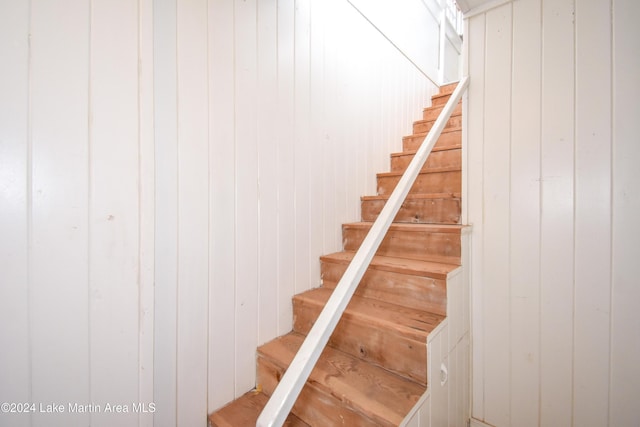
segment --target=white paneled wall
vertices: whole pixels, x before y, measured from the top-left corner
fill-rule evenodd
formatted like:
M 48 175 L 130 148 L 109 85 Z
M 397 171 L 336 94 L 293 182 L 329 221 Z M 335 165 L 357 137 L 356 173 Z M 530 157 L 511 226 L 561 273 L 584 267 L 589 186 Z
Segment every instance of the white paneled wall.
M 473 381 L 472 416 L 494 426 L 637 426 L 635 396 L 640 395 L 640 319 L 636 305 L 640 297 L 637 243 L 640 237 L 637 219 L 640 215 L 640 175 L 636 165 L 640 159 L 639 103 L 640 6 L 634 1 L 516 0 L 467 18 L 467 71 L 471 78 L 466 118 L 467 206 L 468 222 L 473 223 L 472 268 Z
M 196 17 L 207 16 L 207 37 L 189 41 L 194 29 L 184 34 L 174 23 L 173 6 L 166 7 L 154 30 L 161 39 L 171 33 L 177 54 L 165 55 L 161 67 L 177 71 L 177 85 L 171 82 L 156 89 L 178 106 L 191 101 L 181 93 L 206 87 L 207 103 L 208 121 L 192 124 L 209 135 L 209 146 L 194 147 L 198 159 L 208 159 L 208 188 L 187 186 L 176 190 L 178 201 L 192 194 L 209 208 L 180 211 L 177 218 L 191 224 L 193 215 L 208 214 L 208 222 L 200 228 L 209 231 L 193 239 L 208 238 L 208 280 L 185 281 L 178 275 L 167 287 L 198 287 L 204 293 L 208 290 L 208 323 L 196 323 L 208 337 L 208 409 L 213 410 L 255 386 L 255 347 L 292 329 L 291 296 L 319 284 L 319 255 L 341 249 L 341 223 L 359 219 L 359 196 L 375 193 L 375 172 L 388 170 L 388 153 L 400 150 L 401 140 L 437 88 L 347 1 L 318 2 L 283 0 L 276 2 L 209 2 L 206 11 Z M 207 67 L 196 67 L 209 73 L 206 85 L 195 78 L 185 79 L 182 88 L 180 74 L 189 72 L 191 55 L 180 56 L 182 38 L 189 45 L 207 42 Z M 180 364 L 156 376 L 156 390 L 169 395 L 175 392 L 171 383 L 175 379 L 180 393 Z M 170 240 L 182 234 L 176 227 L 171 205 L 167 203 L 166 226 L 158 219 L 156 240 Z M 198 353 L 203 342 L 194 336 L 178 352 Z M 184 167 L 172 160 L 166 166 L 180 182 Z M 157 157 L 181 158 L 172 144 Z M 177 146 L 196 144 L 191 138 L 180 139 L 180 124 L 178 120 Z M 181 251 L 168 254 L 167 263 L 157 258 L 158 265 L 173 264 Z M 201 307 L 204 299 L 194 298 L 188 307 Z M 167 308 L 178 315 L 171 322 L 181 323 L 180 309 Z M 192 163 L 185 163 L 185 173 L 191 173 Z M 156 339 L 163 341 L 162 331 L 157 329 Z M 164 197 L 157 187 L 158 200 Z M 169 388 L 164 391 L 163 376 Z
M 2 2 L 0 12 L 2 70 L 0 81 L 0 343 L 0 402 L 17 404 L 0 414 L 1 426 L 59 426 L 150 425 L 151 415 L 134 411 L 132 403 L 153 403 L 152 383 L 153 279 L 153 199 L 149 189 L 153 185 L 152 94 L 150 1 L 68 1 L 54 3 L 44 1 Z M 108 412 L 107 404 L 127 406 L 128 413 Z
M 255 346 L 291 329 L 291 295 L 319 285 L 319 255 L 341 249 L 341 222 L 359 220 L 359 196 L 375 193 L 375 173 L 388 170 L 388 153 L 400 150 L 401 140 L 437 88 L 406 51 L 402 53 L 347 0 L 316 2 L 305 0 L 258 1 L 254 0 L 65 0 L 57 1 L 0 2 L 0 289 L 0 402 L 63 404 L 65 413 L 0 414 L 0 426 L 205 425 L 207 413 L 255 386 Z M 155 403 L 154 413 L 135 412 L 133 403 Z M 106 404 L 124 404 L 128 413 L 107 412 Z M 86 412 L 71 413 L 68 404 L 91 405 Z M 424 3 L 414 1 L 415 17 L 424 15 Z M 418 22 L 413 18 L 404 28 L 410 34 Z

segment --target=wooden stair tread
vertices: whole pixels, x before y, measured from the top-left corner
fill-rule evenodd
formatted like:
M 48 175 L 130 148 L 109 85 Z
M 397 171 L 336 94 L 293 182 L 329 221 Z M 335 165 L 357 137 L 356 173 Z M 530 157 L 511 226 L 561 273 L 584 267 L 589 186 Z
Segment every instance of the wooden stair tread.
M 343 317 L 358 317 L 377 327 L 391 330 L 396 334 L 400 334 L 417 341 L 426 344 L 426 336 L 442 321 L 443 316 L 382 301 L 354 295 L 345 310 Z M 323 308 L 332 293 L 332 289 L 320 287 L 298 294 L 294 298 Z
M 255 391 L 250 391 L 234 401 L 210 415 L 209 419 L 211 427 L 255 427 L 258 418 L 262 410 L 268 401 L 268 397 L 263 393 Z M 309 425 L 301 420 L 293 414 L 289 415 L 283 426 L 290 427 L 309 427 Z
M 463 149 L 461 144 L 456 144 L 458 145 L 452 145 L 440 147 L 435 146 L 434 148 L 433 146 L 432 152 L 447 151 L 451 151 L 459 149 Z M 415 155 L 417 152 L 417 150 L 406 150 L 408 151 L 395 152 L 390 154 L 390 157 L 394 157 L 411 156 Z
M 442 167 L 438 168 L 433 168 L 426 170 L 420 171 L 420 174 L 438 173 L 445 172 L 456 172 L 461 171 L 461 167 Z M 376 173 L 378 178 L 383 177 L 399 177 L 403 175 L 405 171 L 393 171 L 389 172 Z
M 441 111 L 445 108 L 444 107 L 443 105 L 434 105 L 424 108 L 422 111 L 424 115 L 425 110 L 426 111 Z M 461 116 L 462 114 L 462 109 L 459 107 L 453 110 L 450 117 L 454 117 Z M 422 118 L 413 123 L 420 122 L 426 122 L 430 121 L 434 122 L 436 118 L 430 119 L 428 119 Z M 458 104 L 461 105 L 463 104 Z
M 413 122 L 414 126 L 416 124 L 433 124 L 438 119 L 420 119 Z M 456 112 L 451 114 L 448 120 L 452 118 L 457 118 L 461 116 L 461 112 Z M 437 106 L 440 107 L 442 106 Z
M 404 274 L 424 276 L 441 279 L 446 279 L 450 273 L 459 268 L 457 265 L 430 261 L 393 257 L 375 255 L 370 264 L 370 268 Z M 320 261 L 341 264 L 349 264 L 356 253 L 352 251 L 342 251 L 322 256 Z
M 425 391 L 425 387 L 415 382 L 353 357 L 331 347 L 326 347 L 311 374 L 306 387 L 312 386 L 326 394 L 341 400 L 345 404 L 366 415 L 379 425 L 399 425 L 403 419 Z M 258 350 L 259 357 L 268 359 L 271 363 L 284 369 L 289 366 L 304 339 L 302 335 L 292 332 L 261 346 Z
M 457 224 L 416 224 L 392 223 L 389 228 L 390 231 L 398 231 L 421 232 L 425 231 L 429 232 L 448 233 L 459 233 L 466 226 Z M 372 223 L 362 221 L 343 224 L 343 228 L 367 229 L 371 227 Z
M 460 198 L 462 193 L 420 193 L 418 194 L 408 194 L 405 199 L 430 199 L 453 198 Z M 370 200 L 388 200 L 391 195 L 374 195 L 370 196 L 361 196 L 361 201 Z
M 416 138 L 422 137 L 423 138 L 427 136 L 428 132 L 421 132 L 419 133 L 412 134 L 410 135 L 406 135 L 401 138 L 405 139 Z M 459 132 L 462 130 L 461 127 L 453 127 L 451 128 L 447 128 L 443 129 L 441 133 L 443 134 L 448 133 Z

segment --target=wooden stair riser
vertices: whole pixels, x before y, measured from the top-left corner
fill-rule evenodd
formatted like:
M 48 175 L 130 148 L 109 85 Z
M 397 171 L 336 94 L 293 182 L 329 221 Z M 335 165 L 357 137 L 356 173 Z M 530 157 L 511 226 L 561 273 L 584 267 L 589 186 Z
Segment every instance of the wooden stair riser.
M 429 132 L 433 126 L 436 120 L 421 120 L 413 123 L 413 134 L 424 133 Z M 462 121 L 461 116 L 457 115 L 458 116 L 451 116 L 446 123 L 443 130 L 460 129 Z
M 449 171 L 426 173 L 419 174 L 409 192 L 411 194 L 449 193 L 447 194 L 461 193 L 461 170 Z M 377 179 L 378 185 L 378 195 L 390 195 L 398 183 L 401 177 L 400 175 L 396 175 L 380 174 Z
M 356 295 L 400 305 L 411 308 L 418 309 L 441 315 L 446 315 L 446 284 L 445 279 L 439 279 L 423 276 L 406 274 L 369 268 L 363 277 L 355 293 Z M 347 264 L 341 264 L 325 261 L 321 261 L 322 286 L 327 288 L 334 289 L 347 268 Z
M 440 149 L 453 147 L 457 148 L 461 147 L 462 135 L 461 130 L 450 130 L 446 131 L 443 131 L 435 144 L 434 149 Z M 403 151 L 416 151 L 424 141 L 427 133 L 422 134 L 416 134 L 403 137 Z
M 394 219 L 395 223 L 424 223 L 447 224 L 459 224 L 461 219 L 461 198 L 447 197 L 445 198 L 407 198 Z M 375 221 L 387 201 L 383 199 L 370 199 L 368 200 L 362 200 L 361 205 L 362 221 Z
M 333 348 L 326 347 L 312 372 L 292 410 L 295 415 L 312 426 L 397 426 L 425 391 L 425 387 L 416 383 L 402 378 L 386 370 L 369 364 Z M 274 340 L 258 348 L 257 357 L 258 362 L 257 379 L 265 394 L 270 396 L 302 343 L 303 337 L 293 332 Z
M 439 89 L 439 94 L 443 95 L 446 94 L 450 94 L 454 91 L 457 86 L 459 82 L 453 82 L 440 86 Z
M 395 325 L 379 322 L 374 318 L 362 314 L 356 310 L 346 310 L 329 341 L 329 345 L 351 355 L 413 380 L 426 386 L 427 377 L 426 366 L 426 334 L 437 325 L 425 322 L 419 326 L 428 329 L 424 334 L 408 334 L 394 328 Z M 293 301 L 294 319 L 293 330 L 306 336 L 325 305 L 313 300 L 306 299 L 302 296 L 296 296 Z
M 460 232 L 450 232 L 426 231 L 411 231 L 403 229 L 397 229 L 392 226 L 383 240 L 376 255 L 440 262 L 459 265 L 461 252 L 460 245 Z M 370 226 L 352 226 L 346 223 L 343 227 L 343 249 L 349 251 L 356 251 L 368 233 Z
M 443 105 L 439 105 L 441 106 L 428 107 L 423 110 L 423 120 L 436 120 L 439 115 L 444 107 Z M 462 104 L 463 103 L 459 102 L 452 112 L 451 116 L 456 116 L 462 114 Z
M 432 151 L 426 161 L 421 170 L 426 172 L 428 169 L 447 168 L 454 168 L 461 169 L 462 165 L 461 149 L 452 149 L 446 150 Z M 415 155 L 415 152 L 405 152 L 401 153 L 395 153 L 391 155 L 391 172 L 404 172 L 409 164 L 413 159 Z
M 443 105 L 447 103 L 450 97 L 451 93 L 445 93 L 441 94 L 438 94 L 431 97 L 431 102 L 432 106 L 436 106 Z

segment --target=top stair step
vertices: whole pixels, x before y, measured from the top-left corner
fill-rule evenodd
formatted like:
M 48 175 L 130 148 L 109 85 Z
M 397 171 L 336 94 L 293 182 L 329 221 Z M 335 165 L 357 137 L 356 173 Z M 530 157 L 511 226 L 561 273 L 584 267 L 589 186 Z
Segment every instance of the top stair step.
M 439 87 L 439 93 L 442 94 L 450 94 L 454 91 L 457 86 L 459 82 L 452 82 L 447 84 L 446 84 Z

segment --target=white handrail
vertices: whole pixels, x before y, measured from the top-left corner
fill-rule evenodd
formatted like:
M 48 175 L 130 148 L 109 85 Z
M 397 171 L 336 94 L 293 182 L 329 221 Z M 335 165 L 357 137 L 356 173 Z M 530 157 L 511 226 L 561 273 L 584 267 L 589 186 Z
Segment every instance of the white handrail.
M 385 235 L 448 120 L 467 87 L 469 78 L 465 77 L 459 83 L 429 132 L 365 238 L 294 358 L 256 422 L 256 427 L 275 427 L 282 426 L 312 370 L 321 354 Z

